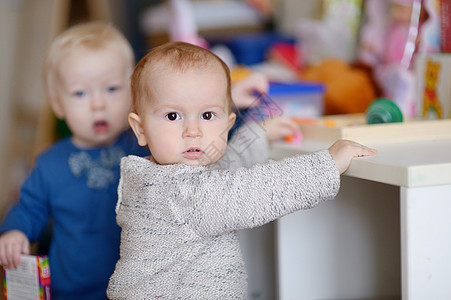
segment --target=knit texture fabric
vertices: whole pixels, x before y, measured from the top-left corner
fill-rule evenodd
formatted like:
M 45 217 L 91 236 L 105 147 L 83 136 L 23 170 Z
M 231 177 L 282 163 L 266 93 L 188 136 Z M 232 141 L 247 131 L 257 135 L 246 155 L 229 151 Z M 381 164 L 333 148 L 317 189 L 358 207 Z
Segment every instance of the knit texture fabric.
M 247 277 L 236 231 L 262 225 L 297 210 L 311 208 L 323 201 L 333 198 L 339 190 L 340 180 L 339 172 L 329 152 L 325 150 L 311 154 L 257 164 L 249 168 L 239 168 L 234 171 L 217 169 L 217 165 L 205 167 L 192 167 L 184 165 L 158 165 L 144 158 L 129 156 L 121 160 L 121 179 L 118 190 L 117 222 L 122 229 L 120 255 L 115 271 L 109 282 L 108 295 L 109 299 L 247 299 Z

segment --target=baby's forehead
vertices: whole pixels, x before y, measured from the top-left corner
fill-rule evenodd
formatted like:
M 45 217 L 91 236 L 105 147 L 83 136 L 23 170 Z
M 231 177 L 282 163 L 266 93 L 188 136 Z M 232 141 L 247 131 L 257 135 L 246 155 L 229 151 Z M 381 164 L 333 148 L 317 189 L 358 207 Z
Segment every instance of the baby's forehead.
M 227 75 L 226 71 L 222 68 L 220 64 L 216 62 L 202 63 L 194 63 L 183 65 L 179 65 L 169 62 L 158 61 L 147 66 L 146 70 L 143 75 L 147 77 L 157 77 L 163 75 L 166 77 L 171 77 L 190 76 L 190 74 L 205 74 L 208 76 L 215 75 L 219 75 L 221 81 L 227 79 Z
M 134 67 L 133 62 L 129 60 L 126 54 L 122 52 L 120 48 L 107 44 L 99 46 L 94 46 L 87 44 L 79 44 L 67 48 L 60 52 L 59 56 L 56 60 L 54 66 L 58 69 L 60 69 L 62 65 L 69 62 L 75 58 L 77 62 L 78 61 L 86 61 L 87 59 L 86 55 L 92 55 L 90 54 L 99 55 L 104 58 L 106 54 L 109 57 L 114 57 L 114 60 L 110 63 L 115 65 L 122 66 L 127 69 L 127 73 L 131 73 Z
M 107 53 L 105 52 L 113 53 L 117 53 L 124 57 L 125 60 L 125 56 L 124 54 L 123 56 L 118 47 L 117 47 L 113 44 L 99 44 L 83 43 L 79 43 L 81 44 L 74 45 L 71 47 L 67 47 L 61 52 L 66 54 L 61 56 L 63 56 L 63 57 L 71 54 L 86 53 Z

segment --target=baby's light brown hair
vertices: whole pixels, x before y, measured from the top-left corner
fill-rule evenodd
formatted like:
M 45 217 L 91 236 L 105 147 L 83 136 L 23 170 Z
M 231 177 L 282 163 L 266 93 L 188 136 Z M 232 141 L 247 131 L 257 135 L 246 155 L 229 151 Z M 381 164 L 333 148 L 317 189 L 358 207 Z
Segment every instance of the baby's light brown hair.
M 227 82 L 227 89 L 228 113 L 232 111 L 231 81 L 230 76 L 230 71 L 228 67 L 220 58 L 210 51 L 198 46 L 183 42 L 170 42 L 152 49 L 137 65 L 134 70 L 131 79 L 132 103 L 132 111 L 139 115 L 147 101 L 151 100 L 152 95 L 152 82 L 148 81 L 151 76 L 158 76 L 158 72 L 184 72 L 190 69 L 195 69 L 201 71 L 210 67 L 213 65 L 217 65 L 223 68 Z
M 93 50 L 104 49 L 110 47 L 116 47 L 123 55 L 126 66 L 130 66 L 128 77 L 131 73 L 135 64 L 135 60 L 133 51 L 129 43 L 122 33 L 112 25 L 99 22 L 87 22 L 78 24 L 64 31 L 54 39 L 48 51 L 44 67 L 44 77 L 47 93 L 55 89 L 56 70 L 59 63 L 70 51 L 79 47 L 85 47 Z

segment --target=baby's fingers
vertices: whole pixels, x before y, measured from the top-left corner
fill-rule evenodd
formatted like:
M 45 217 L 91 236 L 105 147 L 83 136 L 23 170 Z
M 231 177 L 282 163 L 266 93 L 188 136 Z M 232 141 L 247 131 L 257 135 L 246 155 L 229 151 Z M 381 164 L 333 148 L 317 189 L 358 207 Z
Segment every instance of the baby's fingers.
M 358 144 L 354 146 L 355 148 L 355 153 L 354 157 L 373 156 L 377 154 L 377 150 L 369 147 Z
M 9 269 L 15 268 L 16 267 L 15 260 L 14 251 L 13 253 L 14 245 L 12 244 L 6 244 L 8 245 L 3 245 L 3 246 L 0 252 L 1 253 L 0 258 L 0 262 L 3 267 Z M 20 256 L 19 258 L 19 264 L 20 262 Z
M 338 140 L 328 149 L 337 166 L 339 170 L 340 174 L 346 171 L 349 166 L 351 162 L 352 158 L 357 157 L 368 156 L 372 156 L 377 154 L 377 150 L 373 149 L 352 141 L 346 140 Z
M 26 236 L 22 233 L 18 231 L 13 230 L 4 234 L 1 238 L 0 243 L 0 264 L 7 268 L 13 268 L 17 267 L 20 263 L 20 258 L 21 254 L 29 254 L 29 242 Z

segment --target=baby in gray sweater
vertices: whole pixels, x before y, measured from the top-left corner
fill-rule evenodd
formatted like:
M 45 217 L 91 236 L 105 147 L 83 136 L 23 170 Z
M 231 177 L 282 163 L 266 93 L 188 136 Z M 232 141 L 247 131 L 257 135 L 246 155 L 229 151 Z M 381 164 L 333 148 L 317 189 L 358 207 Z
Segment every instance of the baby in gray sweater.
M 247 279 L 236 230 L 260 226 L 297 210 L 311 208 L 322 202 L 335 197 L 340 187 L 340 176 L 348 167 L 353 157 L 374 155 L 376 151 L 347 140 L 339 140 L 327 150 L 293 157 L 278 161 L 267 161 L 267 133 L 258 123 L 242 126 L 228 145 L 227 134 L 237 118 L 231 108 L 232 101 L 229 70 L 223 62 L 208 50 L 185 43 L 175 42 L 155 48 L 139 62 L 132 76 L 133 111 L 129 116 L 129 122 L 138 139 L 139 144 L 148 146 L 152 154 L 150 158 L 131 156 L 122 159 L 118 201 L 116 209 L 118 225 L 122 227 L 120 258 L 110 280 L 107 293 L 110 299 L 246 299 Z

